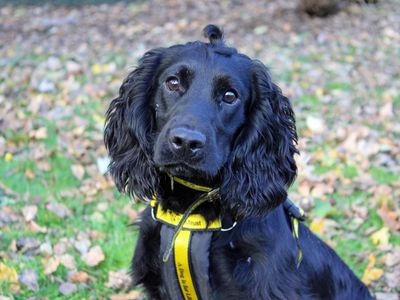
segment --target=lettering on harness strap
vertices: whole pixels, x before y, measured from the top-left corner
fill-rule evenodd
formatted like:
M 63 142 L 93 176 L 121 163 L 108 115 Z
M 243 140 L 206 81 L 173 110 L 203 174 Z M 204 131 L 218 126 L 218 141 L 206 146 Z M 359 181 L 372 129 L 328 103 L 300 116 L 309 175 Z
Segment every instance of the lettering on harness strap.
M 186 300 L 198 300 L 196 291 L 194 285 L 190 270 L 189 261 L 189 251 L 191 235 L 191 232 L 186 230 L 182 230 L 178 235 L 175 242 L 174 249 L 174 253 L 175 265 L 178 275 L 178 279 L 182 293 L 185 299 Z

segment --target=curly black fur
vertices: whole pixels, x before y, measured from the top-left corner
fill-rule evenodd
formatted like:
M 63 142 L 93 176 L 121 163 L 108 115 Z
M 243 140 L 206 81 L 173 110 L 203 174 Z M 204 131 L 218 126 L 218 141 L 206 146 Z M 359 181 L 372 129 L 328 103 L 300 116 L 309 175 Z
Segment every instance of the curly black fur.
M 283 96 L 279 87 L 272 82 L 266 68 L 263 64 L 254 60 L 253 81 L 253 98 L 249 110 L 249 120 L 240 133 L 232 150 L 230 161 L 224 170 L 224 180 L 221 185 L 222 205 L 239 218 L 254 214 L 261 215 L 280 204 L 287 198 L 287 189 L 295 179 L 297 169 L 293 155 L 298 152 L 296 148 L 297 138 L 294 115 L 289 100 Z
M 287 188 L 293 183 L 297 171 L 294 156 L 297 152 L 297 138 L 294 114 L 290 102 L 272 81 L 266 67 L 260 62 L 249 58 L 224 44 L 222 31 L 214 25 L 208 25 L 203 32 L 209 43 L 192 42 L 167 48 L 158 48 L 147 52 L 139 62 L 139 66 L 124 80 L 117 97 L 111 103 L 107 112 L 104 139 L 111 158 L 109 169 L 119 191 L 142 198 L 150 198 L 155 194 L 163 207 L 182 213 L 201 193 L 176 183 L 173 190 L 170 185 L 169 174 L 198 183 L 220 188 L 220 202 L 203 204 L 196 210 L 210 220 L 220 215 L 238 220 L 238 224 L 232 231 L 215 233 L 210 250 L 210 284 L 212 288 L 212 299 L 331 299 L 372 299 L 367 289 L 335 253 L 304 226 L 300 225 L 300 244 L 305 259 L 297 269 L 297 247 L 292 235 L 289 219 L 282 206 L 287 196 Z M 160 225 L 153 221 L 148 207 L 141 216 L 139 237 L 132 267 L 135 284 L 144 284 L 150 299 L 168 299 L 166 287 L 160 274 Z

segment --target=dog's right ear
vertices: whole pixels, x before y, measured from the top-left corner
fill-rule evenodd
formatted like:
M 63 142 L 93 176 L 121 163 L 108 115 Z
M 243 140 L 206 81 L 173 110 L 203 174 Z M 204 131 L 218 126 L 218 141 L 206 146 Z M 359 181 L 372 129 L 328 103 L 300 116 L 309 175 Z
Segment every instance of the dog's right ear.
M 151 106 L 151 101 L 155 87 L 155 78 L 165 50 L 162 47 L 148 52 L 140 59 L 138 68 L 131 72 L 125 80 L 120 88 L 118 97 L 113 99 L 107 111 L 104 135 L 104 141 L 111 159 L 109 170 L 119 191 L 142 198 L 150 198 L 156 190 L 158 185 L 157 174 L 152 158 L 153 148 L 152 132 L 154 127 L 154 110 Z
M 252 102 L 249 109 L 247 122 L 237 137 L 232 149 L 230 158 L 224 170 L 224 179 L 220 187 L 221 200 L 222 206 L 238 219 L 256 215 L 263 216 L 287 199 L 287 190 L 296 177 L 297 170 L 294 155 L 298 153 L 297 147 L 297 137 L 294 112 L 288 98 L 283 95 L 281 89 L 273 83 L 267 69 L 261 62 L 253 61 Z

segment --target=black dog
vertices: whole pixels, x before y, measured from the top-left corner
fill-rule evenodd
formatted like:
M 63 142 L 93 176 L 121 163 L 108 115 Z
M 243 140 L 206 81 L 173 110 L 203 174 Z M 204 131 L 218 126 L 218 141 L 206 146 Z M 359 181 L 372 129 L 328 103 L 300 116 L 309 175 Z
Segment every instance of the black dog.
M 138 68 L 129 74 L 121 86 L 119 96 L 111 102 L 107 115 L 105 142 L 111 157 L 110 171 L 119 190 L 143 199 L 153 199 L 152 205 L 146 208 L 140 220 L 140 234 L 132 264 L 134 284 L 143 284 L 150 299 L 336 299 L 373 299 L 368 290 L 337 255 L 303 225 L 297 223 L 296 209 L 287 200 L 287 189 L 295 179 L 297 169 L 295 161 L 297 138 L 294 115 L 289 101 L 272 81 L 266 66 L 224 45 L 220 29 L 210 24 L 203 31 L 210 43 L 196 42 L 151 50 L 144 55 Z M 189 230 L 188 219 L 193 216 L 202 220 L 191 222 L 196 226 L 204 221 L 206 225 L 199 230 Z M 188 232 L 186 243 L 182 243 L 183 232 Z M 170 255 L 175 248 L 175 256 Z

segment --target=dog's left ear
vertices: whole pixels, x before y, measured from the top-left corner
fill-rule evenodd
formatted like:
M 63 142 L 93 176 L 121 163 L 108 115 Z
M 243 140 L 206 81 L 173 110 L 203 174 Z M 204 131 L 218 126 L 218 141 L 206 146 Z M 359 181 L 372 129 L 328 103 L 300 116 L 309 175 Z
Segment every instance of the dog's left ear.
M 272 82 L 267 69 L 261 62 L 254 61 L 253 74 L 252 101 L 249 108 L 246 124 L 239 134 L 232 149 L 230 160 L 224 170 L 223 177 L 223 182 L 220 188 L 222 206 L 235 217 L 239 219 L 253 215 L 263 215 L 283 202 L 287 196 L 287 189 L 292 183 L 296 177 L 297 169 L 294 156 L 298 151 L 296 147 L 297 143 L 297 137 L 294 114 L 290 102 L 282 93 L 279 87 Z

